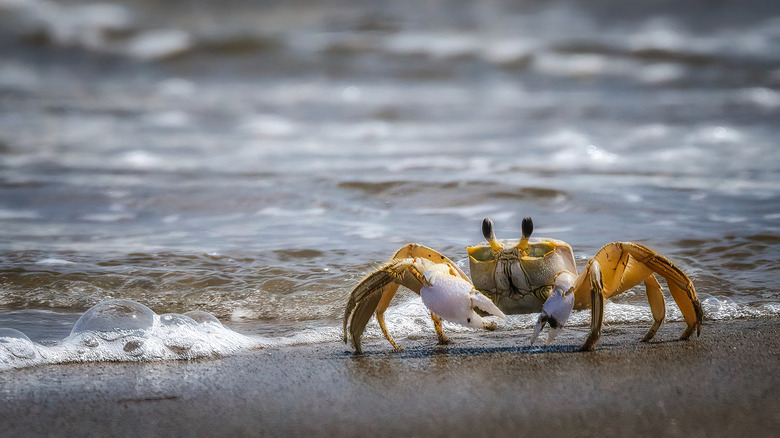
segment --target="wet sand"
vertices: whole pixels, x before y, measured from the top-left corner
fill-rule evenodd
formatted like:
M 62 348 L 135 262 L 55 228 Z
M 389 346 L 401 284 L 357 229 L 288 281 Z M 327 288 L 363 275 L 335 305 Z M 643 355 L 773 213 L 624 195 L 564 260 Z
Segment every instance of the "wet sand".
M 646 331 L 646 326 L 606 326 L 596 352 L 582 353 L 574 351 L 586 335 L 584 328 L 570 330 L 552 347 L 527 347 L 527 332 L 499 332 L 455 335 L 451 346 L 435 346 L 435 336 L 404 341 L 405 351 L 394 353 L 383 339 L 365 342 L 363 356 L 355 356 L 341 343 L 259 350 L 227 358 L 189 362 L 68 364 L 45 366 L 0 374 L 0 435 L 5 436 L 533 436 L 775 436 L 780 427 L 780 319 L 705 322 L 701 337 L 677 342 L 682 324 L 665 324 L 652 343 L 635 343 Z

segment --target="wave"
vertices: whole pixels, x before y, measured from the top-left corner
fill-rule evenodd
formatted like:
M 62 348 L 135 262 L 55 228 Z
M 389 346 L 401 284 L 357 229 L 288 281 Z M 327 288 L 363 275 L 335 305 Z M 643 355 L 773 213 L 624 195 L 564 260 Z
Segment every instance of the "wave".
M 169 313 L 160 315 L 140 303 L 125 299 L 116 299 L 102 302 L 89 309 L 74 324 L 69 336 L 58 342 L 45 345 L 33 342 L 23 332 L 10 328 L 0 328 L 0 371 L 49 364 L 59 364 L 81 362 L 143 362 L 165 360 L 186 360 L 224 357 L 246 350 L 271 347 L 282 347 L 327 342 L 339 342 L 342 337 L 341 325 L 300 326 L 285 336 L 247 336 L 225 327 L 216 317 L 205 311 L 190 311 L 183 314 Z M 397 339 L 419 339 L 433 336 L 433 326 L 429 312 L 418 298 L 413 297 L 391 307 L 385 315 L 389 329 Z M 770 318 L 780 316 L 780 302 L 739 303 L 728 297 L 701 294 L 705 320 L 729 320 L 743 318 Z M 611 302 L 605 305 L 605 325 L 653 323 L 649 306 Z M 497 331 L 533 330 L 537 314 L 520 315 L 509 315 L 504 321 L 490 316 L 497 324 Z M 574 311 L 567 326 L 585 328 L 590 325 L 590 311 Z M 364 334 L 364 339 L 382 339 L 383 335 L 375 321 L 370 321 Z M 674 304 L 667 304 L 666 322 L 684 322 L 682 315 Z M 446 332 L 463 333 L 479 331 L 444 321 L 444 328 Z
M 779 60 L 775 45 L 778 18 L 756 16 L 750 22 L 703 33 L 694 23 L 685 23 L 675 19 L 690 13 L 682 10 L 651 13 L 644 19 L 604 26 L 587 6 L 543 7 L 538 10 L 511 11 L 517 25 L 491 31 L 479 26 L 452 32 L 446 22 L 423 31 L 413 27 L 397 26 L 361 26 L 365 18 L 393 23 L 373 6 L 367 6 L 353 23 L 343 23 L 337 33 L 290 18 L 282 9 L 271 12 L 250 4 L 218 9 L 200 4 L 182 17 L 182 8 L 126 3 L 69 5 L 47 0 L 0 0 L 0 27 L 3 33 L 24 44 L 87 52 L 149 62 L 168 62 L 257 58 L 247 64 L 261 65 L 264 71 L 271 65 L 284 70 L 310 68 L 313 63 L 327 67 L 336 59 L 341 71 L 354 68 L 356 73 L 368 68 L 386 72 L 388 65 L 395 66 L 403 76 L 448 77 L 461 65 L 488 65 L 499 70 L 522 71 L 563 78 L 628 77 L 645 84 L 666 84 L 699 79 L 698 69 L 719 69 L 725 81 L 735 68 L 744 71 L 767 71 L 775 68 Z M 219 17 L 224 27 L 204 26 L 204 17 Z M 298 15 L 321 15 L 322 21 L 328 21 L 326 12 L 314 9 Z M 496 21 L 507 18 L 499 5 L 494 12 Z M 265 25 L 248 25 L 245 19 L 254 16 Z M 401 8 L 397 13 L 406 15 L 412 12 Z M 547 28 L 564 29 L 551 34 Z
M 338 184 L 339 188 L 359 191 L 369 195 L 406 196 L 415 193 L 419 193 L 431 195 L 435 193 L 458 191 L 468 192 L 470 196 L 478 196 L 487 199 L 497 198 L 502 199 L 519 200 L 552 199 L 569 198 L 570 196 L 567 192 L 550 188 L 540 187 L 520 187 L 496 182 L 476 181 L 439 182 L 394 180 L 377 182 L 371 181 L 345 181 Z
M 63 340 L 52 345 L 35 344 L 21 331 L 8 328 L 0 328 L 0 371 L 37 365 L 82 362 L 140 361 L 202 358 L 226 356 L 243 349 L 258 348 L 269 345 L 261 339 L 247 337 L 225 327 L 212 315 L 202 311 L 194 311 L 183 314 L 157 314 L 147 307 L 131 300 L 119 299 L 101 302 L 84 313 L 74 325 L 70 335 Z

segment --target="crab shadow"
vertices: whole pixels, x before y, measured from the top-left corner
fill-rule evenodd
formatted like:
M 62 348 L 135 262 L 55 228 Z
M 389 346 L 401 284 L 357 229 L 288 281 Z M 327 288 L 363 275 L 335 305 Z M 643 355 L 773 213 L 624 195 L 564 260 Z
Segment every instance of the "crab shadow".
M 580 345 L 524 346 L 457 346 L 451 345 L 416 346 L 400 350 L 368 351 L 361 353 L 346 351 L 340 355 L 357 360 L 379 358 L 401 360 L 432 358 L 446 356 L 468 357 L 495 354 L 506 354 L 513 353 L 523 355 L 532 355 L 550 353 L 580 353 Z

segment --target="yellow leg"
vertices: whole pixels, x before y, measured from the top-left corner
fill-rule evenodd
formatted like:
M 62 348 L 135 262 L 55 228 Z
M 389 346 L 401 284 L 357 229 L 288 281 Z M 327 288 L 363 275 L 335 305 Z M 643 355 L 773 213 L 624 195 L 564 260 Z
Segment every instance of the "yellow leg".
M 454 276 L 458 276 L 471 283 L 471 281 L 467 274 L 460 269 L 455 263 L 448 258 L 437 251 L 428 247 L 419 244 L 411 243 L 398 250 L 392 259 L 415 258 L 423 258 L 431 261 L 435 263 L 446 263 L 450 268 L 451 274 Z
M 641 340 L 641 342 L 646 342 L 652 339 L 665 318 L 665 300 L 658 280 L 652 274 L 644 281 L 646 288 L 648 301 L 650 305 L 654 321 L 653 325 L 647 333 Z
M 400 350 L 403 348 L 395 342 L 387 329 L 384 319 L 384 314 L 395 294 L 399 286 L 397 283 L 390 283 L 385 286 L 375 312 L 376 318 L 381 330 L 385 337 L 396 350 Z
M 675 284 L 668 283 L 671 294 L 681 311 L 686 322 L 687 326 L 685 330 L 681 335 L 679 339 L 684 340 L 689 338 L 696 329 L 697 336 L 700 335 L 702 319 L 703 319 L 703 311 L 698 300 L 694 301 L 690 300 L 690 296 L 688 292 L 684 290 Z
M 591 351 L 600 337 L 604 316 L 604 289 L 599 264 L 596 260 L 592 260 L 583 274 L 588 276 L 588 280 L 583 282 L 581 287 L 585 287 L 590 290 L 591 304 L 591 321 L 590 334 L 579 351 Z
M 591 333 L 582 348 L 585 350 L 592 349 L 600 334 L 600 325 L 603 321 L 603 300 L 619 294 L 644 281 L 654 321 L 653 325 L 641 341 L 651 340 L 665 318 L 665 304 L 659 281 L 653 276 L 653 272 L 664 278 L 675 301 L 682 313 L 687 325 L 680 339 L 687 339 L 695 331 L 700 334 L 703 313 L 692 282 L 680 269 L 667 259 L 644 246 L 634 242 L 615 242 L 603 246 L 588 265 L 585 272 L 579 277 L 575 286 L 575 309 L 592 308 Z M 600 293 L 597 297 L 595 292 L 600 286 Z M 599 278 L 599 282 L 595 281 L 595 277 Z
M 345 310 L 343 322 L 344 342 L 347 343 L 351 337 L 353 347 L 357 353 L 361 353 L 361 338 L 365 328 L 372 315 L 376 312 L 378 320 L 385 311 L 397 290 L 399 283 L 416 287 L 411 282 L 416 280 L 416 276 L 407 273 L 413 269 L 411 260 L 407 260 L 393 261 L 366 276 L 353 290 L 350 295 Z M 396 346 L 383 324 L 383 317 L 379 327 L 394 347 Z M 419 293 L 419 286 L 415 292 Z
M 397 351 L 403 348 L 395 342 L 387 329 L 383 316 L 400 284 L 419 294 L 421 289 L 427 282 L 415 262 L 415 258 L 422 258 L 433 262 L 446 264 L 449 268 L 452 275 L 460 277 L 470 282 L 467 275 L 454 264 L 451 260 L 434 250 L 418 244 L 409 244 L 400 249 L 393 258 L 384 266 L 366 276 L 352 291 L 348 300 L 344 315 L 343 324 L 344 340 L 347 344 L 350 338 L 357 354 L 361 352 L 361 337 L 372 314 L 375 314 L 381 330 L 385 337 Z M 439 343 L 448 343 L 449 339 L 444 335 L 441 325 L 441 319 L 432 314 L 434 325 Z
M 444 333 L 442 329 L 442 321 L 439 317 L 432 313 L 431 312 L 431 317 L 433 321 L 436 334 L 438 339 L 438 343 L 441 345 L 445 345 L 450 343 L 451 341 Z
M 389 333 L 386 327 L 383 314 L 378 312 L 376 314 L 377 321 L 379 325 L 382 332 L 386 338 L 396 350 L 401 350 L 404 348 L 395 342 Z
M 693 284 L 689 278 L 676 266 L 666 258 L 656 254 L 651 250 L 643 245 L 631 242 L 623 244 L 635 258 L 663 277 L 666 281 L 671 294 L 679 308 L 688 326 L 679 339 L 687 339 L 695 330 L 698 336 L 700 334 L 703 317 L 703 312 Z

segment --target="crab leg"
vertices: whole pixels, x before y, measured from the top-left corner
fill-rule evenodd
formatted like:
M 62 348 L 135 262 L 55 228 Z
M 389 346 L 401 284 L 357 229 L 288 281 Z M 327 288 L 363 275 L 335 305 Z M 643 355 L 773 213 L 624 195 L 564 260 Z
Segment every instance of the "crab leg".
M 580 279 L 583 279 L 582 284 L 587 284 L 587 288 L 575 288 L 575 297 L 577 296 L 576 291 L 585 290 L 590 290 L 591 306 L 591 330 L 587 339 L 581 348 L 581 351 L 589 351 L 593 349 L 601 334 L 601 328 L 603 324 L 604 314 L 604 289 L 599 262 L 593 259 L 588 265 L 585 271 L 581 274 Z
M 646 289 L 648 301 L 650 305 L 652 314 L 654 320 L 653 324 L 645 336 L 641 340 L 641 342 L 647 342 L 653 338 L 665 318 L 665 301 L 660 284 L 654 275 L 650 275 L 644 282 Z
M 621 293 L 644 281 L 654 320 L 654 324 L 642 340 L 647 341 L 653 337 L 665 316 L 664 298 L 659 284 L 653 274 L 657 274 L 665 279 L 672 295 L 682 313 L 688 326 L 679 339 L 688 339 L 695 329 L 700 334 L 703 313 L 692 282 L 681 270 L 666 258 L 655 253 L 643 245 L 633 242 L 613 242 L 602 247 L 580 276 L 574 290 L 575 296 L 574 309 L 592 308 L 591 331 L 582 349 L 591 350 L 600 337 L 600 329 L 603 322 L 603 300 Z
M 444 344 L 449 342 L 442 329 L 441 317 L 471 326 L 488 327 L 476 313 L 472 314 L 475 306 L 499 316 L 504 316 L 489 300 L 474 289 L 466 274 L 450 260 L 436 251 L 421 245 L 409 244 L 399 250 L 390 262 L 367 276 L 355 287 L 349 298 L 343 319 L 344 340 L 347 344 L 351 336 L 353 346 L 358 353 L 362 351 L 360 341 L 363 332 L 372 314 L 376 314 L 377 320 L 384 335 L 395 349 L 401 349 L 388 332 L 383 315 L 401 284 L 423 297 L 423 301 L 430 310 L 439 343 Z
M 703 316 L 703 311 L 692 282 L 681 270 L 666 258 L 656 254 L 648 248 L 640 244 L 630 243 L 628 248 L 632 256 L 655 271 L 665 279 L 673 298 L 680 309 L 688 326 L 679 339 L 688 339 L 695 329 L 698 337 L 700 335 Z
M 461 278 L 470 282 L 468 275 L 459 268 L 455 263 L 445 256 L 435 250 L 420 244 L 410 243 L 399 249 L 393 257 L 393 260 L 405 258 L 422 258 L 437 264 L 446 264 L 450 269 L 450 274 Z
M 349 297 L 345 311 L 343 323 L 344 340 L 347 344 L 351 336 L 353 346 L 358 353 L 362 352 L 360 341 L 365 328 L 372 315 L 376 312 L 378 322 L 383 333 L 387 339 L 395 349 L 402 349 L 395 342 L 387 330 L 383 315 L 399 286 L 403 285 L 415 291 L 420 291 L 425 280 L 416 269 L 411 269 L 414 259 L 403 259 L 393 261 L 373 272 L 363 279 L 355 288 Z

